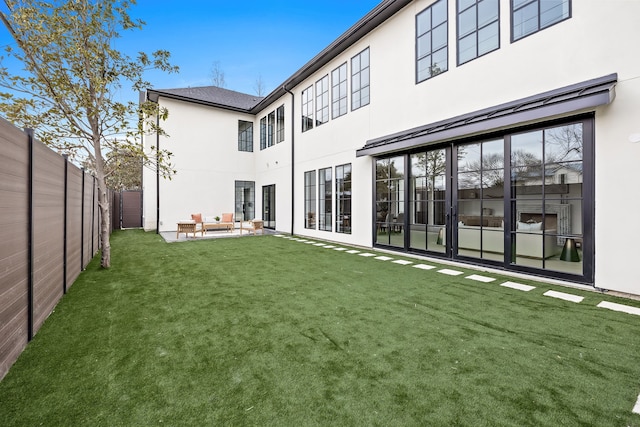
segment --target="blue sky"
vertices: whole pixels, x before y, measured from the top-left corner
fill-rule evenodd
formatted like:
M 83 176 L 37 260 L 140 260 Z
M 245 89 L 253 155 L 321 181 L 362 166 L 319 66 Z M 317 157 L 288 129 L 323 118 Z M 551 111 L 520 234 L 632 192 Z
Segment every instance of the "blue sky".
M 156 89 L 212 85 L 212 65 L 217 61 L 224 74 L 227 89 L 254 94 L 257 79 L 260 75 L 268 93 L 278 86 L 378 4 L 381 0 L 266 1 L 214 0 L 185 0 L 181 2 L 169 1 L 140 0 L 131 11 L 131 15 L 147 22 L 142 31 L 129 32 L 118 42 L 123 45 L 118 49 L 132 53 L 140 50 L 149 53 L 158 49 L 165 49 L 171 52 L 173 64 L 180 67 L 180 74 L 151 73 L 146 77 Z M 183 3 L 184 7 L 169 6 Z
M 130 11 L 131 16 L 147 22 L 142 30 L 128 31 L 115 44 L 119 50 L 133 57 L 140 51 L 147 53 L 160 49 L 171 51 L 171 63 L 180 67 L 179 74 L 150 72 L 145 76 L 153 88 L 161 89 L 212 85 L 212 65 L 217 61 L 225 79 L 225 88 L 255 95 L 256 81 L 260 75 L 267 94 L 277 87 L 307 62 L 377 5 L 382 0 L 338 0 L 306 1 L 272 0 L 268 1 L 248 0 L 139 0 Z M 4 26 L 0 26 L 0 46 L 15 44 Z M 123 86 L 119 97 L 124 100 L 138 101 L 138 94 Z

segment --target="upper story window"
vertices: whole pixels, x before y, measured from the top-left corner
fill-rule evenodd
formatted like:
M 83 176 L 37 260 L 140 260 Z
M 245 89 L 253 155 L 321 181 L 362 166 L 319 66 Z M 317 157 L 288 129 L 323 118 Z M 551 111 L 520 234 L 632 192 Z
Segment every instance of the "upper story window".
M 316 82 L 316 125 L 319 126 L 329 121 L 329 81 L 328 74 L 321 79 Z
M 462 64 L 499 48 L 499 4 L 498 0 L 457 0 L 457 4 L 458 24 L 457 28 L 458 56 L 458 65 Z
M 570 18 L 571 14 L 571 0 L 512 0 L 512 41 L 518 40 L 561 21 Z
M 334 119 L 347 113 L 347 64 L 345 63 L 332 71 L 331 77 L 332 83 L 332 118 Z
M 254 123 L 242 120 L 238 120 L 238 150 L 242 151 L 253 152 L 253 124 Z
M 313 86 L 309 86 L 308 88 L 303 91 L 301 96 L 302 122 L 302 133 L 313 128 Z
M 273 110 L 272 112 L 268 114 L 267 119 L 268 124 L 267 127 L 267 146 L 270 147 L 274 145 L 274 141 L 275 119 L 275 113 Z
M 416 17 L 416 64 L 417 82 L 421 82 L 448 70 L 448 43 L 447 39 L 448 31 L 447 8 L 447 0 L 440 0 L 421 12 Z
M 351 103 L 352 101 L 351 109 L 354 110 L 369 104 L 370 100 L 370 55 L 369 48 L 367 48 L 351 59 Z
M 284 141 L 285 135 L 285 120 L 284 116 L 285 112 L 284 105 L 281 106 L 276 109 L 276 143 L 280 143 L 280 142 Z
M 260 121 L 260 150 L 264 150 L 267 146 L 267 122 L 266 117 L 262 117 Z

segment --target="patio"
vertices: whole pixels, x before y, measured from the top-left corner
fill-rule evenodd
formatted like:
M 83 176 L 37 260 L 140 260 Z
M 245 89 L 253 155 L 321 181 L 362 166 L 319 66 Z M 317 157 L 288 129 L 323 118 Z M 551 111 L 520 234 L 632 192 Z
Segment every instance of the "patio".
M 249 233 L 247 230 L 243 230 L 241 235 L 239 223 L 235 223 L 234 229 L 230 232 L 226 229 L 208 230 L 202 235 L 200 231 L 196 232 L 195 238 L 191 232 L 187 237 L 186 233 L 180 232 L 177 238 L 177 230 L 160 232 L 160 234 L 167 243 L 192 241 L 196 240 L 211 239 L 226 238 L 239 237 L 256 236 L 253 232 Z M 256 235 L 258 236 L 262 235 L 262 231 L 266 235 L 270 235 L 277 234 L 277 232 L 273 230 L 264 228 Z

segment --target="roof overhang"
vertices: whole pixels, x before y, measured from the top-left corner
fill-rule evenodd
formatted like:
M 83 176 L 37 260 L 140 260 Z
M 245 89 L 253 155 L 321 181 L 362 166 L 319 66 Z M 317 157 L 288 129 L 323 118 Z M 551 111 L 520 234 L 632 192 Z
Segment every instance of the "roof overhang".
M 157 103 L 160 97 L 202 105 L 238 112 L 250 114 L 250 112 L 248 109 L 227 105 L 198 99 L 190 97 L 183 96 L 159 90 L 149 89 L 147 91 L 147 96 L 148 100 L 152 101 Z
M 498 129 L 579 111 L 586 110 L 611 103 L 615 96 L 614 88 L 617 81 L 617 73 L 609 75 L 553 90 L 529 97 L 444 120 L 367 141 L 364 147 L 356 151 L 356 156 L 377 156 L 433 144 L 439 142 L 476 134 L 487 133 Z

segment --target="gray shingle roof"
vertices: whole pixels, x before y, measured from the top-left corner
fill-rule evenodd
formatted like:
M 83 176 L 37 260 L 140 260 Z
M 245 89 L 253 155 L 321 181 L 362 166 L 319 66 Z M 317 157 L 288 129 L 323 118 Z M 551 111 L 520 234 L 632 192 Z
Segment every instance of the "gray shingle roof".
M 257 96 L 238 92 L 214 86 L 206 86 L 202 87 L 196 87 L 169 89 L 163 89 L 151 90 L 161 95 L 163 94 L 173 98 L 194 101 L 200 101 L 207 104 L 215 105 L 248 111 L 260 102 L 264 98 Z

